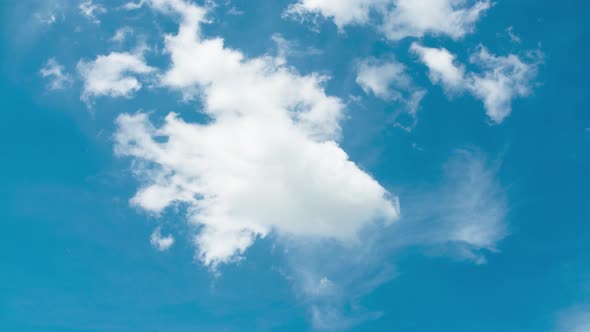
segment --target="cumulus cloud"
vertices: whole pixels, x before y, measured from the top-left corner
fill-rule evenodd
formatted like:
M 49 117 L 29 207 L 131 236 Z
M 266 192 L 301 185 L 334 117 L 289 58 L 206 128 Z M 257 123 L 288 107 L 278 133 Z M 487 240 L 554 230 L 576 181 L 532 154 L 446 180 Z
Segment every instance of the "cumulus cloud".
M 423 0 L 419 1 L 411 0 L 299 0 L 296 4 L 291 4 L 285 12 L 285 16 L 294 17 L 304 20 L 317 21 L 318 17 L 330 18 L 340 30 L 349 25 L 373 25 L 387 38 L 394 41 L 409 37 L 421 37 L 427 34 L 448 36 L 454 39 L 458 39 L 473 31 L 475 24 L 486 10 L 492 6 L 489 0 Z
M 464 66 L 456 62 L 456 56 L 444 48 L 428 48 L 413 42 L 411 49 L 429 69 L 429 77 L 433 83 L 442 85 L 445 90 L 453 93 L 467 91 L 483 102 L 488 117 L 495 123 L 501 123 L 512 111 L 512 100 L 518 97 L 525 97 L 531 93 L 533 81 L 537 75 L 538 66 L 541 60 L 541 55 L 537 52 L 528 52 L 524 60 L 512 53 L 506 56 L 497 56 L 489 52 L 485 47 L 480 45 L 472 54 L 470 58 L 470 63 L 480 68 L 480 72 L 472 72 L 466 73 Z
M 157 227 L 152 233 L 150 237 L 150 241 L 151 245 L 155 248 L 160 251 L 165 251 L 171 248 L 175 241 L 173 235 L 163 236 L 161 232 L 161 227 Z
M 422 46 L 416 43 L 412 43 L 410 51 L 420 56 L 421 61 L 429 68 L 429 78 L 433 83 L 440 84 L 449 92 L 457 92 L 463 90 L 465 87 L 465 71 L 464 66 L 456 62 L 456 56 L 443 48 L 430 48 Z
M 207 39 L 202 36 L 199 30 L 207 11 L 202 7 L 179 0 L 152 0 L 147 3 L 158 11 L 181 17 L 178 33 L 166 36 L 165 48 L 171 59 L 171 67 L 161 76 L 161 84 L 182 93 L 185 99 L 200 98 L 204 106 L 202 111 L 210 117 L 209 123 L 188 123 L 175 114 L 169 114 L 161 126 L 154 125 L 146 114 L 124 114 L 117 118 L 116 154 L 134 158 L 134 172 L 142 184 L 131 203 L 156 214 L 173 204 L 184 204 L 190 222 L 199 226 L 195 239 L 199 260 L 211 267 L 238 259 L 257 238 L 272 233 L 303 238 L 327 238 L 343 242 L 355 242 L 359 231 L 379 220 L 386 223 L 394 221 L 399 215 L 398 200 L 368 174 L 355 165 L 337 144 L 344 107 L 338 98 L 327 96 L 321 84 L 328 78 L 315 74 L 303 76 L 284 64 L 284 60 L 268 56 L 248 59 L 241 52 L 225 47 L 221 38 Z
M 92 0 L 88 0 L 83 2 L 79 5 L 80 12 L 87 18 L 92 22 L 97 24 L 101 22 L 100 21 L 97 17 L 97 15 L 103 14 L 107 12 L 106 7 L 105 9 L 102 5 L 93 3 Z
M 313 20 L 322 17 L 331 19 L 341 31 L 346 25 L 361 25 L 368 24 L 370 20 L 370 12 L 376 7 L 380 7 L 386 4 L 386 0 L 302 0 L 289 6 L 285 13 L 286 16 L 296 17 L 302 20 Z
M 148 66 L 143 59 L 143 55 L 139 52 L 132 53 L 126 52 L 112 52 L 107 55 L 103 55 L 97 56 L 95 60 L 91 61 L 80 60 L 77 66 L 78 71 L 83 79 L 84 83 L 82 98 L 85 102 L 89 102 L 93 97 L 105 96 L 116 97 L 131 97 L 132 94 L 140 90 L 142 86 L 137 77 L 146 75 L 155 72 L 155 68 Z
M 470 0 L 424 0 L 420 1 L 410 0 L 398 0 L 394 1 L 394 9 L 387 12 L 384 16 L 384 23 L 378 28 L 389 40 L 398 40 L 407 37 L 421 37 L 426 34 L 441 35 L 445 35 L 454 39 L 458 39 L 473 31 L 475 24 L 484 12 L 489 9 L 491 5 L 489 0 L 474 1 Z
M 514 98 L 528 96 L 531 92 L 531 83 L 537 74 L 537 67 L 539 59 L 539 55 L 535 53 L 530 55 L 531 63 L 527 63 L 517 56 L 513 54 L 506 56 L 497 56 L 490 54 L 485 47 L 480 47 L 471 57 L 470 61 L 485 70 L 482 74 L 470 74 L 470 90 L 477 97 L 482 100 L 486 109 L 488 116 L 498 124 L 507 116 L 511 113 L 511 103 Z
M 51 90 L 59 90 L 63 89 L 73 81 L 71 75 L 64 71 L 64 67 L 60 64 L 59 64 L 55 58 L 50 58 L 46 63 L 40 70 L 41 77 L 48 79 L 47 88 Z

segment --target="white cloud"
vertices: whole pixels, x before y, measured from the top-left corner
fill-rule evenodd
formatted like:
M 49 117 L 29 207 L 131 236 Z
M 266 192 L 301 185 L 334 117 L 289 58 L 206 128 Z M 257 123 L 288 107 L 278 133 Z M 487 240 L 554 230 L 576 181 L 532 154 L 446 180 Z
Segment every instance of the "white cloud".
M 496 123 L 500 123 L 507 116 L 511 113 L 511 103 L 514 98 L 528 96 L 531 92 L 531 81 L 536 77 L 539 58 L 538 54 L 530 54 L 531 62 L 526 63 L 516 55 L 512 54 L 505 56 L 497 56 L 490 54 L 485 47 L 480 47 L 471 57 L 470 61 L 484 69 L 483 74 L 470 74 L 470 89 L 473 94 L 483 101 L 486 108 L 487 115 Z
M 332 19 L 338 28 L 341 30 L 348 25 L 363 25 L 369 23 L 371 10 L 376 7 L 380 7 L 386 4 L 387 0 L 302 0 L 289 6 L 284 15 L 299 18 L 303 20 L 309 19 L 313 20 L 320 16 Z
M 199 26 L 205 19 L 206 9 L 178 0 L 153 0 L 147 3 L 160 12 L 182 15 L 177 35 L 166 35 L 166 51 L 172 58 L 171 68 L 161 77 L 161 84 L 179 91 L 187 98 L 200 97 L 204 106 L 203 110 L 212 120 L 207 124 L 186 123 L 175 114 L 169 114 L 161 127 L 153 126 L 146 114 L 122 115 L 117 119 L 116 154 L 134 158 L 134 172 L 143 184 L 131 202 L 148 211 L 158 213 L 170 205 L 185 204 L 189 221 L 200 226 L 195 242 L 200 260 L 211 267 L 238 259 L 257 237 L 263 237 L 272 232 L 286 236 L 305 238 L 328 238 L 351 243 L 355 241 L 360 230 L 378 220 L 391 223 L 399 214 L 397 198 L 393 197 L 368 174 L 357 167 L 337 144 L 344 109 L 340 99 L 325 95 L 322 84 L 327 78 L 316 74 L 303 77 L 281 59 L 268 56 L 248 59 L 238 51 L 224 47 L 222 38 L 206 39 L 201 36 Z
M 101 22 L 100 21 L 97 17 L 97 15 L 103 14 L 107 12 L 107 11 L 102 5 L 93 3 L 92 0 L 86 0 L 79 5 L 80 12 L 92 22 L 97 24 Z
M 401 93 L 395 89 L 401 89 L 406 90 L 411 86 L 412 82 L 410 77 L 405 73 L 406 69 L 404 65 L 394 60 L 388 61 L 380 61 L 374 58 L 368 58 L 360 61 L 357 72 L 356 81 L 367 94 L 371 93 L 382 99 L 401 99 Z
M 165 50 L 171 57 L 170 67 L 160 77 L 160 84 L 179 92 L 187 99 L 200 98 L 209 121 L 205 123 L 189 123 L 173 112 L 162 121 L 152 121 L 146 113 L 125 114 L 118 116 L 115 140 L 115 153 L 132 158 L 132 168 L 141 185 L 130 203 L 156 215 L 170 207 L 181 205 L 194 229 L 197 257 L 206 265 L 214 269 L 220 264 L 238 260 L 257 238 L 273 234 L 288 251 L 289 270 L 284 272 L 300 292 L 316 328 L 347 328 L 364 320 L 378 318 L 381 313 L 368 311 L 358 305 L 358 299 L 395 276 L 394 269 L 383 262 L 402 247 L 423 247 L 477 263 L 484 263 L 486 254 L 497 250 L 497 244 L 506 234 L 507 205 L 504 189 L 496 180 L 496 168 L 481 155 L 471 151 L 459 152 L 448 164 L 440 186 L 408 197 L 402 221 L 385 228 L 378 221 L 389 223 L 397 219 L 400 213 L 397 199 L 368 174 L 353 163 L 338 145 L 344 105 L 338 98 L 327 96 L 321 84 L 328 78 L 315 74 L 304 76 L 286 64 L 284 57 L 246 58 L 241 52 L 225 47 L 222 38 L 207 39 L 200 34 L 200 24 L 206 20 L 206 9 L 177 0 L 153 0 L 146 3 L 159 11 L 181 17 L 178 33 L 165 36 Z M 403 96 L 414 88 L 401 65 L 393 61 L 366 59 L 359 64 L 359 83 L 367 92 L 392 101 L 401 90 Z
M 128 10 L 135 10 L 140 8 L 144 5 L 145 1 L 146 0 L 140 0 L 137 2 L 131 2 L 125 3 L 122 7 L 123 9 Z
M 104 96 L 117 97 L 129 97 L 134 93 L 140 90 L 143 85 L 138 81 L 137 76 L 149 74 L 154 72 L 155 68 L 148 66 L 145 62 L 141 53 L 116 52 L 112 52 L 107 55 L 100 55 L 93 61 L 88 61 L 80 60 L 77 66 L 77 68 L 84 81 L 84 86 L 82 96 L 82 100 L 89 102 L 92 97 Z
M 120 43 L 124 42 L 127 37 L 133 34 L 133 29 L 129 27 L 125 26 L 127 27 L 122 27 L 116 30 L 115 33 L 111 39 L 111 41 L 115 42 L 116 43 Z
M 442 85 L 448 93 L 467 91 L 482 101 L 485 107 L 487 116 L 496 123 L 501 123 L 512 111 L 512 100 L 518 97 L 525 97 L 531 93 L 531 85 L 537 74 L 537 68 L 541 60 L 541 55 L 537 52 L 529 52 L 526 56 L 528 62 L 513 54 L 505 56 L 498 56 L 491 54 L 485 47 L 481 46 L 470 56 L 470 63 L 480 68 L 480 72 L 472 72 L 466 73 L 463 65 L 456 63 L 456 56 L 443 48 L 428 48 L 413 42 L 411 49 L 429 69 L 429 77 L 433 83 Z
M 64 71 L 64 67 L 58 63 L 55 58 L 50 58 L 46 63 L 40 70 L 41 76 L 49 80 L 47 87 L 51 90 L 59 90 L 63 89 L 73 81 L 71 75 Z
M 383 100 L 397 102 L 401 104 L 401 109 L 408 114 L 414 119 L 420 103 L 426 92 L 422 89 L 415 86 L 411 77 L 407 74 L 405 65 L 393 59 L 387 60 L 380 60 L 373 58 L 366 58 L 358 62 L 356 82 L 363 90 L 366 94 L 371 94 Z M 401 126 L 407 129 L 412 127 L 407 127 Z
M 506 29 L 506 33 L 507 33 L 510 39 L 513 43 L 521 43 L 522 41 L 520 37 L 514 33 L 514 28 L 511 26 Z
M 394 9 L 387 12 L 384 16 L 384 22 L 379 29 L 389 40 L 398 40 L 407 37 L 421 37 L 427 34 L 440 35 L 445 35 L 454 39 L 458 39 L 473 31 L 475 24 L 484 12 L 489 9 L 491 5 L 489 0 L 474 1 L 470 0 L 395 0 L 394 3 Z
M 443 48 L 440 49 L 424 47 L 416 43 L 412 43 L 410 50 L 419 56 L 421 60 L 429 69 L 429 78 L 434 83 L 440 84 L 449 92 L 454 92 L 463 90 L 465 85 L 465 71 L 464 66 L 456 63 L 456 56 Z
M 173 236 L 171 235 L 166 236 L 162 236 L 160 227 L 157 227 L 152 233 L 150 237 L 150 244 L 155 248 L 160 251 L 165 251 L 171 248 L 175 241 Z
M 486 10 L 492 6 L 489 0 L 371 0 L 299 0 L 297 3 L 290 5 L 284 15 L 306 20 L 316 21 L 319 16 L 331 19 L 341 31 L 347 25 L 373 25 L 389 40 L 398 40 L 408 37 L 421 37 L 427 34 L 448 36 L 454 39 L 458 39 L 473 31 L 475 24 Z

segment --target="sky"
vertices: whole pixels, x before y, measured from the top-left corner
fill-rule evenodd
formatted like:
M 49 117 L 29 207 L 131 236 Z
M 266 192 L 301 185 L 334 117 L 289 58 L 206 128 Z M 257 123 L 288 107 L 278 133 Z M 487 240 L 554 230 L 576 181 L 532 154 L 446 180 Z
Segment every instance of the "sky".
M 40 0 L 5 0 L 0 6 L 2 28 L 0 57 L 1 157 L 0 219 L 4 236 L 0 242 L 0 331 L 43 332 L 392 331 L 409 332 L 590 332 L 590 114 L 587 110 L 590 28 L 585 17 L 590 5 L 580 1 L 496 0 Z

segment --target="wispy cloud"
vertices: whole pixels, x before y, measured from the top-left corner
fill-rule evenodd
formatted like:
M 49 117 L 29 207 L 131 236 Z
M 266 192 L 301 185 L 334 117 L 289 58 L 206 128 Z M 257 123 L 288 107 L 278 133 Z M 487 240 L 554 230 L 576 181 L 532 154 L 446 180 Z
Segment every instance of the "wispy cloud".
M 44 24 L 51 25 L 57 21 L 57 17 L 55 13 L 49 13 L 45 15 L 37 14 L 36 16 L 40 22 Z
M 506 29 L 506 33 L 507 33 L 511 41 L 515 43 L 520 43 L 522 42 L 521 38 L 514 33 L 514 28 L 515 27 L 511 26 Z
M 116 43 L 121 43 L 125 41 L 128 37 L 132 35 L 134 31 L 131 27 L 126 26 L 120 28 L 116 30 L 111 40 L 112 41 Z
M 242 10 L 241 10 L 234 6 L 232 6 L 228 11 L 227 13 L 230 15 L 239 16 L 244 15 L 245 12 Z
M 59 90 L 63 89 L 73 82 L 71 75 L 67 73 L 62 65 L 58 63 L 55 58 L 50 58 L 46 63 L 40 70 L 40 75 L 48 80 L 47 88 L 51 90 Z
M 93 3 L 93 1 L 91 0 L 86 0 L 79 5 L 79 7 L 81 14 L 87 18 L 92 22 L 97 24 L 101 23 L 97 16 L 103 14 L 107 12 L 106 8 L 104 7 L 100 4 Z
M 276 33 L 271 36 L 272 41 L 276 44 L 277 52 L 277 57 L 283 61 L 285 61 L 291 57 L 298 57 L 314 55 L 318 55 L 322 54 L 322 51 L 318 49 L 310 47 L 302 47 L 298 42 L 286 39 L 280 33 Z
M 420 106 L 421 101 L 425 95 L 427 91 L 416 86 L 411 78 L 406 72 L 406 66 L 392 58 L 388 59 L 377 59 L 372 57 L 360 60 L 357 66 L 357 71 L 356 82 L 363 90 L 367 94 L 371 94 L 386 101 L 398 103 L 400 107 L 399 110 L 411 116 L 412 120 L 412 124 L 408 125 L 402 125 L 397 121 L 397 125 L 407 130 L 411 130 L 414 126 L 416 122 L 416 114 Z M 399 115 L 399 111 L 395 114 Z
M 421 191 L 409 195 L 406 204 L 405 222 L 400 228 L 407 237 L 408 243 L 425 244 L 445 250 L 451 249 L 450 253 L 477 263 L 485 263 L 485 252 L 495 252 L 497 243 L 508 234 L 507 223 L 507 216 L 509 211 L 505 189 L 498 181 L 496 175 L 500 165 L 499 161 L 489 161 L 481 152 L 474 150 L 459 150 L 446 164 L 444 170 L 444 177 L 438 189 Z

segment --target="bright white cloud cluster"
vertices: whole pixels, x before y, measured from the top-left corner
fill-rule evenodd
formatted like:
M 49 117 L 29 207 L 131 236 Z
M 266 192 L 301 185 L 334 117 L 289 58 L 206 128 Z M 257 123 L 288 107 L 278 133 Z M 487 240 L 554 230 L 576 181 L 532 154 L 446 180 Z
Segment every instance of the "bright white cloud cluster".
M 46 63 L 40 70 L 41 76 L 49 80 L 47 87 L 51 90 L 60 90 L 66 87 L 67 85 L 72 83 L 72 77 L 65 70 L 63 66 L 59 64 L 55 58 L 50 58 Z
M 409 114 L 415 115 L 419 107 L 420 102 L 425 94 L 425 91 L 416 87 L 413 82 L 412 78 L 407 74 L 405 65 L 392 59 L 387 61 L 370 58 L 360 60 L 357 70 L 356 83 L 368 94 L 372 94 L 381 99 L 389 101 L 396 101 L 402 103 Z
M 426 34 L 441 35 L 446 35 L 457 40 L 466 34 L 472 32 L 475 24 L 483 13 L 491 6 L 489 0 L 480 0 L 476 1 L 468 0 L 398 0 L 394 1 L 394 9 L 387 12 L 384 16 L 384 22 L 379 30 L 390 40 L 397 40 L 407 37 L 420 37 Z
M 252 244 L 256 237 L 263 237 L 272 231 L 289 236 L 333 238 L 344 241 L 354 241 L 359 230 L 377 220 L 391 222 L 399 216 L 398 200 L 393 197 L 369 175 L 357 167 L 337 144 L 344 105 L 338 98 L 327 96 L 321 86 L 326 77 L 318 75 L 301 76 L 295 70 L 284 65 L 284 59 L 265 57 L 247 59 L 241 52 L 224 47 L 222 38 L 203 39 L 198 27 L 205 18 L 206 9 L 177 0 L 153 0 L 147 3 L 157 10 L 181 16 L 178 34 L 166 36 L 166 51 L 172 58 L 171 68 L 161 77 L 161 84 L 180 91 L 187 99 L 200 97 L 204 106 L 203 110 L 212 120 L 206 124 L 193 124 L 183 121 L 175 114 L 168 115 L 163 125 L 154 127 L 146 114 L 122 115 L 117 119 L 116 153 L 134 158 L 134 172 L 144 184 L 132 200 L 134 204 L 156 214 L 172 204 L 186 204 L 190 221 L 201 226 L 195 240 L 201 262 L 212 267 L 238 258 Z
M 87 102 L 93 97 L 105 96 L 116 97 L 129 97 L 134 93 L 140 90 L 142 86 L 137 77 L 139 75 L 146 75 L 154 72 L 155 68 L 148 66 L 145 62 L 140 52 L 131 53 L 125 52 L 112 52 L 107 55 L 101 55 L 92 61 L 79 61 L 77 68 L 84 82 L 84 86 L 82 96 L 82 100 Z
M 319 16 L 332 19 L 338 28 L 341 30 L 348 25 L 359 25 L 368 24 L 370 20 L 370 14 L 373 9 L 385 5 L 386 0 L 301 0 L 294 4 L 290 5 L 285 13 L 288 16 L 294 16 L 304 20 L 315 19 Z
M 160 251 L 165 251 L 171 248 L 175 241 L 173 236 L 171 235 L 163 236 L 161 232 L 161 228 L 157 227 L 152 233 L 150 237 L 150 241 L 151 245 L 155 248 Z
M 530 95 L 532 82 L 537 74 L 537 69 L 541 56 L 537 53 L 530 53 L 526 56 L 531 60 L 528 62 L 513 54 L 506 56 L 498 56 L 491 54 L 485 47 L 481 46 L 470 56 L 470 63 L 480 68 L 482 72 L 472 72 L 466 73 L 464 65 L 455 62 L 457 57 L 444 48 L 429 48 L 413 42 L 410 51 L 419 56 L 420 60 L 429 68 L 429 77 L 433 83 L 442 85 L 446 91 L 451 93 L 467 91 L 482 101 L 486 109 L 486 113 L 493 122 L 500 123 L 510 114 L 512 109 L 511 104 L 513 99 Z
M 347 0 L 299 0 L 296 4 L 291 4 L 285 12 L 286 16 L 296 17 L 305 20 L 315 20 L 319 17 L 331 18 L 341 31 L 346 25 L 364 25 L 373 24 L 389 40 L 398 40 L 408 37 L 421 37 L 427 34 L 444 35 L 457 39 L 472 31 L 475 24 L 485 11 L 491 7 L 490 0 Z

